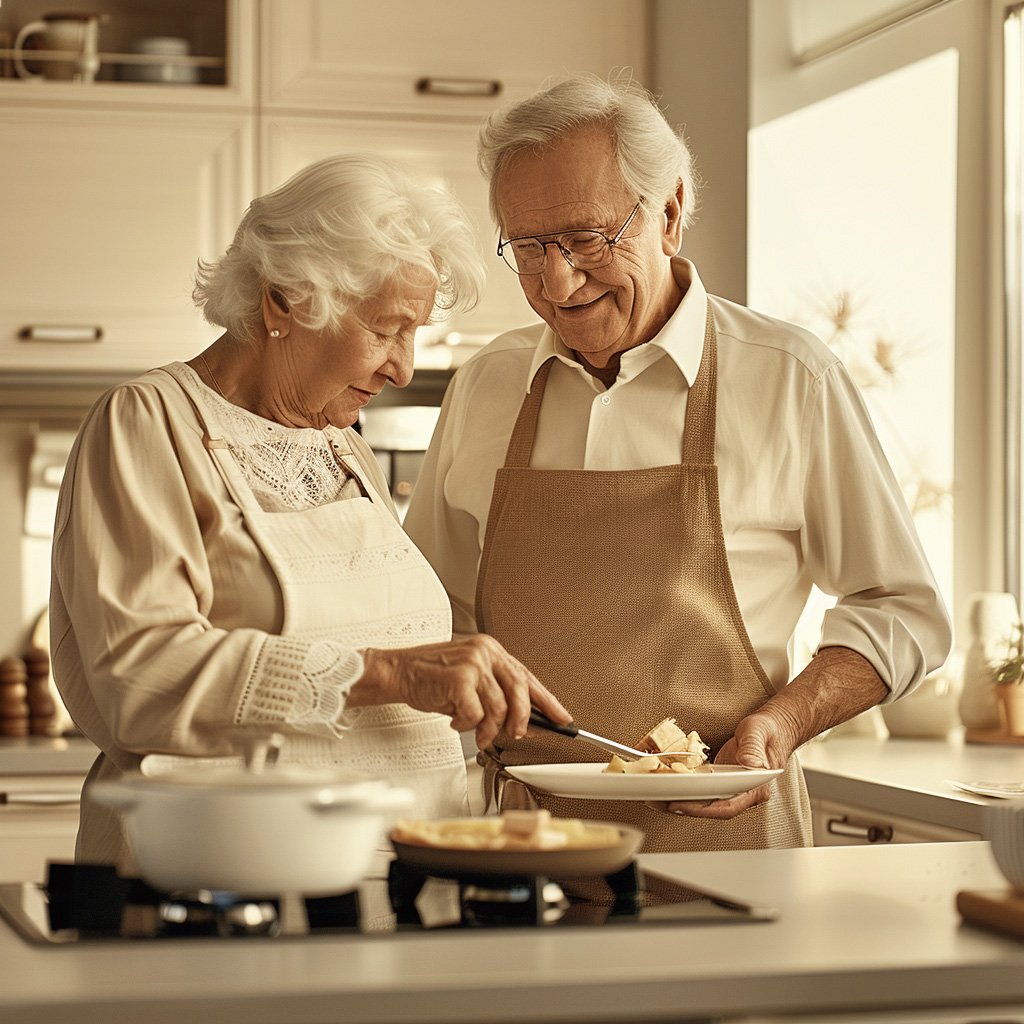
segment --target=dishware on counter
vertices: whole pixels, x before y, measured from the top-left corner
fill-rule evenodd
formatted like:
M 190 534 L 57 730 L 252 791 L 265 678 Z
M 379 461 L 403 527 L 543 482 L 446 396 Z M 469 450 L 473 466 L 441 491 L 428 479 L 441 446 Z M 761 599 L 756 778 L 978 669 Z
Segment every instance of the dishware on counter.
M 214 766 L 199 758 L 194 766 L 169 768 L 150 776 L 140 773 L 96 783 L 87 790 L 92 800 L 123 812 L 139 872 L 152 886 L 169 891 L 227 890 L 257 896 L 289 892 L 309 896 L 349 892 L 368 874 L 394 816 L 412 806 L 413 791 L 339 769 L 277 764 L 257 770 L 233 765 Z
M 165 36 L 139 38 L 129 46 L 129 53 L 147 57 L 162 57 L 166 60 L 122 64 L 118 77 L 124 81 L 148 83 L 189 85 L 199 83 L 199 69 L 182 60 L 190 56 L 190 42 L 185 38 Z
M 1024 896 L 1024 798 L 996 805 L 985 808 L 983 820 L 983 835 L 989 841 L 993 857 L 1000 870 L 1019 896 Z
M 706 764 L 692 772 L 629 774 L 604 772 L 604 764 L 590 762 L 507 766 L 506 770 L 511 777 L 530 786 L 557 796 L 586 799 L 646 801 L 708 800 L 729 798 L 764 784 L 783 773 L 784 769 L 757 769 L 736 765 Z
M 970 637 L 964 656 L 961 693 L 958 704 L 959 717 L 968 730 L 1000 730 L 1002 724 L 994 685 L 993 666 L 1005 658 L 1014 627 L 1019 620 L 1019 611 L 1015 597 L 1011 594 L 1000 592 L 978 592 L 970 597 L 968 617 Z
M 24 79 L 39 79 L 93 83 L 100 68 L 99 47 L 99 25 L 106 16 L 92 12 L 63 11 L 45 14 L 38 20 L 25 24 L 17 33 L 13 48 L 14 67 L 18 77 Z M 24 48 L 26 41 L 38 36 L 40 55 Z M 42 69 L 41 73 L 32 72 L 25 64 L 25 58 L 38 62 Z
M 574 722 L 562 724 L 556 723 L 537 709 L 531 709 L 530 724 L 542 729 L 566 736 L 571 739 L 578 739 L 618 756 L 624 756 L 632 760 L 654 756 L 654 752 L 640 750 L 582 729 Z M 658 753 L 658 757 L 669 757 L 683 761 L 692 766 L 701 763 L 705 758 L 703 753 L 686 750 L 684 751 L 665 751 Z

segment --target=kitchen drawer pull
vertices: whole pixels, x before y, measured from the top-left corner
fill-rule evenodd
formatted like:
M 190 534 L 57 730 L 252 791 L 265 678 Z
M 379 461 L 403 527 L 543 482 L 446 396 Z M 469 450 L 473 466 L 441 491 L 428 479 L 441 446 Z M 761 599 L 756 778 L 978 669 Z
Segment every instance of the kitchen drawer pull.
M 416 91 L 420 93 L 449 96 L 489 97 L 498 95 L 502 89 L 502 82 L 498 80 L 453 78 L 432 78 L 426 77 L 418 80 L 415 85 Z
M 23 791 L 25 792 L 0 792 L 0 805 L 45 806 L 71 806 L 80 804 L 80 794 L 69 792 Z
M 76 325 L 67 326 L 59 325 L 28 325 L 21 328 L 18 333 L 18 339 L 25 341 L 64 342 L 95 342 L 101 340 L 103 333 L 102 327 L 98 326 Z
M 862 825 L 850 823 L 847 818 L 829 818 L 827 822 L 828 834 L 865 839 L 870 843 L 891 842 L 893 837 L 893 830 L 891 826 L 879 825 Z

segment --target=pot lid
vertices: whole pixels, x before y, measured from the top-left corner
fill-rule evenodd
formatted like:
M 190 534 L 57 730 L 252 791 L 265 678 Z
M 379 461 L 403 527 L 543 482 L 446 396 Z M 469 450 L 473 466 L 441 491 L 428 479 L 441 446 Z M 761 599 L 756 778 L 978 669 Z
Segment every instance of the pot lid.
M 151 765 L 148 771 L 135 775 L 127 775 L 121 780 L 146 789 L 158 786 L 162 788 L 219 789 L 227 788 L 251 791 L 284 790 L 331 789 L 336 795 L 344 790 L 346 800 L 356 801 L 378 793 L 389 788 L 388 782 L 346 769 L 285 764 L 254 771 L 241 766 L 201 764 L 190 766 L 178 765 L 155 771 Z

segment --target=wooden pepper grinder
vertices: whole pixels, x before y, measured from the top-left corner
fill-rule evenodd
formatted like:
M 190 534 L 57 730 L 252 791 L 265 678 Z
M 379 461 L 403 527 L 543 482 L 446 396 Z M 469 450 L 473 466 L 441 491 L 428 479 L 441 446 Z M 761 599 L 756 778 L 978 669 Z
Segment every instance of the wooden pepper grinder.
M 30 714 L 27 697 L 27 670 L 23 660 L 15 657 L 8 657 L 0 660 L 0 736 L 9 737 L 21 737 L 29 735 L 30 723 Z
M 48 652 L 38 647 L 32 647 L 22 655 L 27 675 L 27 699 L 30 717 L 29 722 L 31 735 L 58 736 L 56 717 L 56 703 L 50 690 L 50 664 Z

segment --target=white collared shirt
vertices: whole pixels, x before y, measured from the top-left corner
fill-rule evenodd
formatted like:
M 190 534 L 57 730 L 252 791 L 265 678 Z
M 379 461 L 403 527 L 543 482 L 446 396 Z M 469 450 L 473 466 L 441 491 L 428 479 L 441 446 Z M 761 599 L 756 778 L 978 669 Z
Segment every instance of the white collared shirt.
M 905 692 L 946 659 L 951 639 L 949 619 L 898 484 L 879 445 L 861 396 L 836 355 L 807 331 L 706 293 L 693 264 L 678 257 L 672 267 L 685 294 L 669 321 L 652 341 L 622 354 L 619 375 L 608 390 L 582 367 L 547 325 L 535 324 L 500 336 L 458 370 L 450 387 L 404 525 L 437 572 L 451 597 L 456 632 L 476 632 L 474 605 L 477 572 L 496 470 L 503 464 L 511 428 L 536 369 L 554 354 L 530 463 L 536 469 L 627 470 L 679 463 L 688 390 L 701 361 L 708 301 L 714 311 L 719 339 L 716 456 L 725 544 L 738 603 L 755 651 L 776 689 L 790 680 L 789 642 L 812 585 L 840 599 L 825 615 L 819 646 L 849 646 L 869 660 L 892 691 L 889 700 Z

